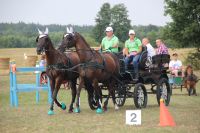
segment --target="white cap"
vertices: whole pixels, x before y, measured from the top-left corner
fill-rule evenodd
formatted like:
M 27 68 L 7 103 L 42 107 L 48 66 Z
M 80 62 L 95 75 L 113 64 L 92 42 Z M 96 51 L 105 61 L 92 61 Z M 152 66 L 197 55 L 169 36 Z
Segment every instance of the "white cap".
M 111 27 L 107 27 L 105 31 L 107 32 L 112 31 L 113 31 L 113 28 Z
M 135 31 L 133 30 L 129 30 L 129 36 L 131 34 L 135 34 Z

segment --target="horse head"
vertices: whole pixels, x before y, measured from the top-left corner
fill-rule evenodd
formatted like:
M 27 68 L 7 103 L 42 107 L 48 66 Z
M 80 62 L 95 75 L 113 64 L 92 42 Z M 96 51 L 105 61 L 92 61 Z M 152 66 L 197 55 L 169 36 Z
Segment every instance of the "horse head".
M 38 55 L 43 53 L 44 52 L 49 50 L 49 45 L 51 42 L 51 41 L 48 35 L 48 28 L 46 28 L 45 32 L 43 32 L 38 29 L 39 34 L 37 38 L 36 39 L 37 46 L 37 50 L 36 50 Z
M 67 32 L 68 33 L 64 34 L 62 42 L 59 48 L 61 50 L 65 50 L 65 48 L 68 48 L 75 47 L 76 41 L 77 43 L 76 39 L 76 35 L 73 31 L 72 26 L 69 30 L 67 27 Z
M 188 65 L 186 69 L 187 76 L 188 75 L 194 74 L 193 73 L 193 69 L 191 65 Z

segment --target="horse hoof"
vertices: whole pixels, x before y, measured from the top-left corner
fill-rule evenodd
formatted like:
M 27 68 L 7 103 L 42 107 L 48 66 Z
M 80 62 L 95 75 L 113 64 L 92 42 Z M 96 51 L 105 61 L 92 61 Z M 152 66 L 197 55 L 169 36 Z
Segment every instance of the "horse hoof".
M 62 110 L 66 110 L 66 105 L 63 103 L 61 103 L 61 106 Z
M 102 114 L 103 112 L 104 111 L 100 108 L 99 107 L 96 111 L 97 114 Z
M 54 115 L 54 111 L 53 110 L 49 110 L 48 113 L 48 115 Z
M 80 108 L 77 108 L 73 111 L 76 113 L 80 113 Z
M 70 109 L 68 112 L 69 113 L 73 113 L 73 110 Z
M 106 112 L 107 111 L 107 107 L 103 107 L 103 111 Z

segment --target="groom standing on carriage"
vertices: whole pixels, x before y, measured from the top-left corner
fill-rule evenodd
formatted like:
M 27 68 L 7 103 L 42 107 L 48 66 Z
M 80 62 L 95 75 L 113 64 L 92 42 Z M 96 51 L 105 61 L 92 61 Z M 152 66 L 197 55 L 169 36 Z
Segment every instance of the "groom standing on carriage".
M 135 75 L 135 79 L 138 79 L 139 76 L 138 71 L 138 61 L 140 57 L 140 55 L 142 51 L 142 44 L 140 40 L 140 38 L 139 40 L 136 36 L 135 38 L 135 31 L 133 30 L 129 30 L 129 38 L 125 43 L 125 47 L 123 51 L 123 55 L 125 56 L 125 67 L 126 71 L 128 68 L 128 64 L 131 63 L 133 64 Z
M 106 36 L 103 38 L 100 46 L 100 50 L 102 50 L 103 47 L 106 51 L 114 53 L 118 53 L 118 47 L 119 41 L 118 37 L 116 37 L 113 33 L 113 28 L 111 27 L 107 27 L 105 31 L 106 32 Z

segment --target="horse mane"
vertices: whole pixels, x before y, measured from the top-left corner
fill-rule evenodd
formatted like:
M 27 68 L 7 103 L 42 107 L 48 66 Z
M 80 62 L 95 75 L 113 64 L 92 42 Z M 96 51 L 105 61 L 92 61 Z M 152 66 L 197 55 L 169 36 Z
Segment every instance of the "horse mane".
M 50 49 L 54 50 L 50 52 L 51 56 L 53 51 L 53 55 L 54 54 L 57 58 L 55 59 L 57 60 L 54 60 L 55 63 L 60 62 L 64 62 L 69 59 L 66 55 L 55 48 L 53 43 L 52 42 L 50 37 L 48 36 L 46 36 L 47 42 L 50 47 L 52 48 Z
M 86 45 L 89 49 L 90 47 L 90 46 L 82 35 L 77 32 L 76 31 L 76 36 L 77 34 L 79 38 L 82 39 L 82 40 Z

